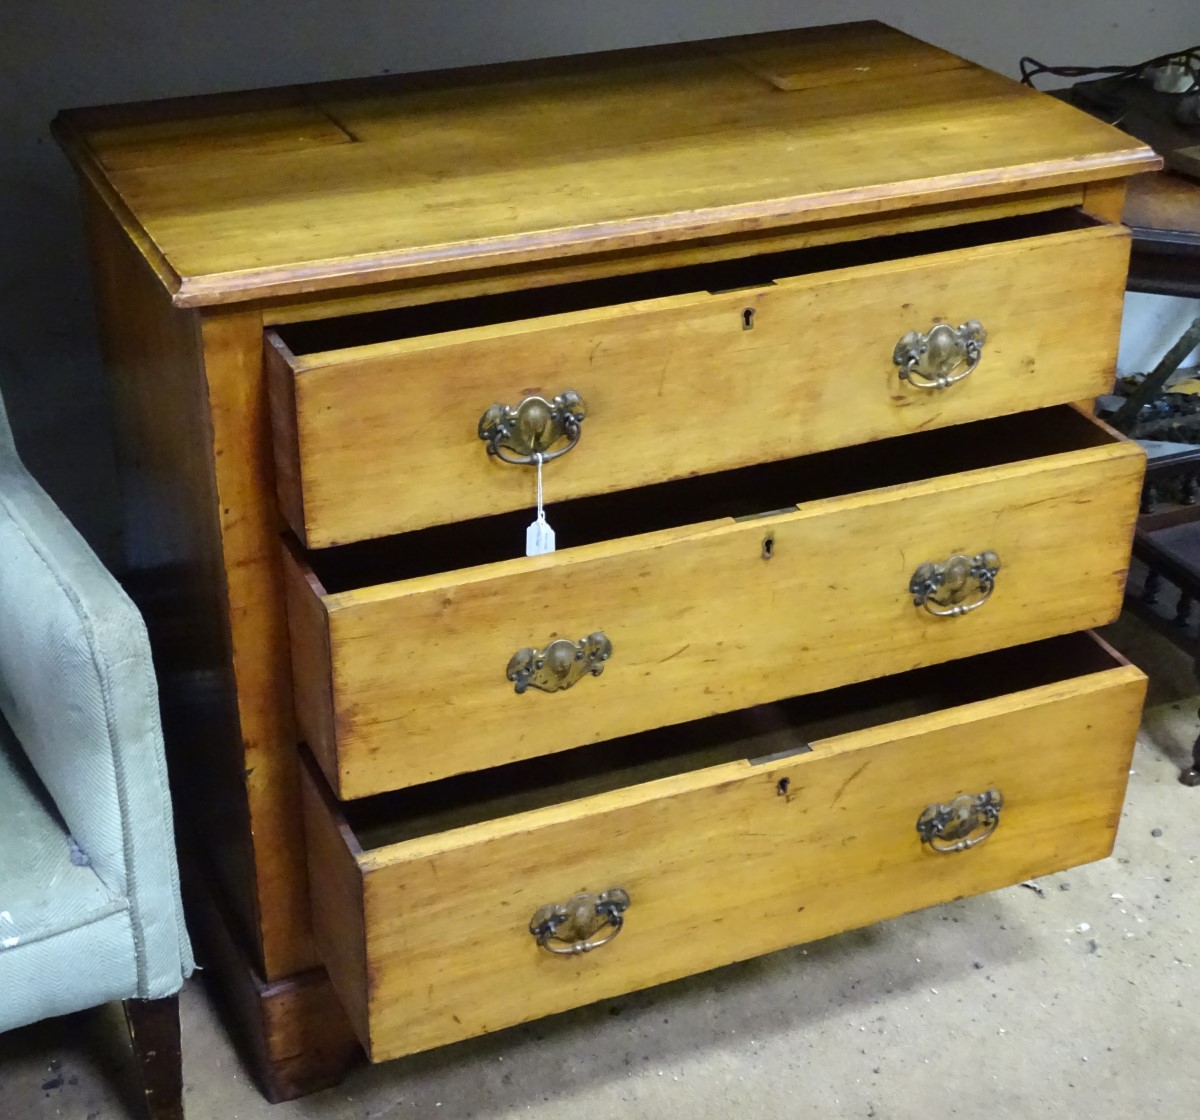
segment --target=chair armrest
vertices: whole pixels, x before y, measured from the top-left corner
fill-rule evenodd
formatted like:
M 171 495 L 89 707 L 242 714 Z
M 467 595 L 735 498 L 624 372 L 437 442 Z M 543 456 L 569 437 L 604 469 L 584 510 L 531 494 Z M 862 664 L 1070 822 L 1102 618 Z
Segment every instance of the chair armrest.
M 0 407 L 0 707 L 81 850 L 113 897 L 128 898 L 139 950 L 139 976 L 143 999 L 172 993 L 192 967 L 183 921 L 156 685 L 144 623 L 133 604 L 71 524 L 19 462 Z

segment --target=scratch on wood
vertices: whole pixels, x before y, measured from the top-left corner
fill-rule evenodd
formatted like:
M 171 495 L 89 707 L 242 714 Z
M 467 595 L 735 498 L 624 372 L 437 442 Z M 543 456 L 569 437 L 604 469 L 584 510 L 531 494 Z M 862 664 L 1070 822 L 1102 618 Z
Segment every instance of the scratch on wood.
M 830 805 L 830 809 L 835 806 L 850 784 L 856 779 L 871 765 L 871 760 L 866 761 L 844 781 L 837 791 Z

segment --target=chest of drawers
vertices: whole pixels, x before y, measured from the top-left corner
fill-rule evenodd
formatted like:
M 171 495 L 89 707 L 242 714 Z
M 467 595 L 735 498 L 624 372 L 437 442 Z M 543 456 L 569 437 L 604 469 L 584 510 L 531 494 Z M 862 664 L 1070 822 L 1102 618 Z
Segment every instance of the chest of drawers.
M 572 59 L 63 113 L 56 132 L 80 173 L 122 456 L 126 576 L 152 627 L 193 889 L 191 920 L 269 1095 L 286 1098 L 334 1081 L 360 1045 L 381 1061 L 1106 855 L 1115 832 L 1145 681 L 1087 630 L 1118 612 L 1141 478 L 1142 456 L 1079 405 L 1110 386 L 1129 247 L 1119 216 L 1126 176 L 1157 165 L 1150 150 L 1065 106 L 880 25 L 865 24 Z M 538 459 L 558 551 L 525 556 Z

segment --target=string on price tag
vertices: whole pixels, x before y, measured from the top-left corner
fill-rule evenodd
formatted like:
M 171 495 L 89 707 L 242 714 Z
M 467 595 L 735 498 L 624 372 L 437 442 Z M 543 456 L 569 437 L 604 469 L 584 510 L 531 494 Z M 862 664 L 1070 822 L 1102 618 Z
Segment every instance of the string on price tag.
M 526 556 L 541 555 L 555 551 L 555 532 L 549 525 L 545 517 L 543 497 L 543 455 L 537 452 L 534 456 L 536 467 L 536 519 L 527 527 L 526 540 Z

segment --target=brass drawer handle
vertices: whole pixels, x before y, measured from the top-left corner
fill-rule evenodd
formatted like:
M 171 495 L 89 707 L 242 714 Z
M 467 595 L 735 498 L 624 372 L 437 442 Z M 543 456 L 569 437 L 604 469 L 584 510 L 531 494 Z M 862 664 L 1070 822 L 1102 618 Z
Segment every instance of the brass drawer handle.
M 1001 564 L 997 553 L 989 550 L 972 557 L 953 555 L 945 563 L 924 563 L 916 569 L 910 581 L 909 591 L 913 595 L 914 605 L 937 617 L 957 617 L 981 607 L 991 596 Z
M 589 952 L 611 942 L 623 927 L 623 914 L 631 903 L 627 891 L 615 886 L 599 894 L 584 892 L 575 895 L 565 903 L 548 904 L 539 908 L 530 921 L 529 929 L 539 948 L 556 955 L 577 955 Z M 601 937 L 594 936 L 607 927 L 607 932 Z
M 975 795 L 963 794 L 946 803 L 937 803 L 927 806 L 918 818 L 916 828 L 922 842 L 938 853 L 949 854 L 969 849 L 985 841 L 996 830 L 1003 805 L 1003 797 L 998 789 L 992 788 Z
M 508 680 L 513 681 L 516 693 L 523 693 L 531 686 L 543 691 L 552 692 L 569 688 L 586 675 L 599 676 L 612 653 L 612 643 L 603 632 L 597 631 L 574 643 L 566 639 L 555 639 L 543 650 L 528 647 L 518 650 L 509 661 L 506 672 Z
M 534 465 L 539 455 L 543 464 L 569 452 L 578 443 L 582 423 L 586 416 L 586 405 L 578 393 L 567 390 L 550 400 L 535 396 L 527 397 L 515 406 L 494 404 L 486 410 L 479 421 L 478 435 L 487 445 L 488 454 L 506 463 L 517 465 Z
M 955 328 L 945 323 L 939 323 L 926 333 L 911 331 L 904 335 L 896 345 L 893 356 L 894 364 L 900 367 L 899 377 L 920 389 L 943 390 L 969 376 L 979 364 L 987 334 L 981 323 L 971 320 Z

